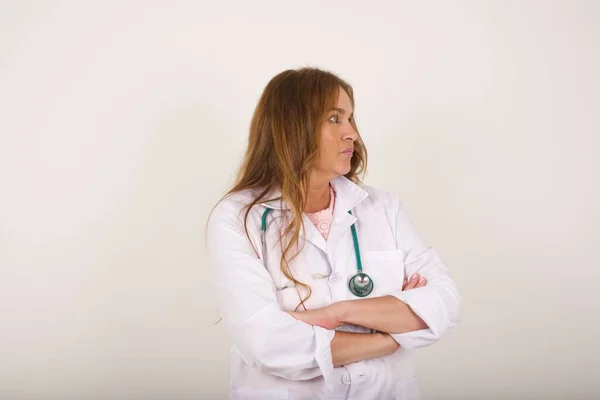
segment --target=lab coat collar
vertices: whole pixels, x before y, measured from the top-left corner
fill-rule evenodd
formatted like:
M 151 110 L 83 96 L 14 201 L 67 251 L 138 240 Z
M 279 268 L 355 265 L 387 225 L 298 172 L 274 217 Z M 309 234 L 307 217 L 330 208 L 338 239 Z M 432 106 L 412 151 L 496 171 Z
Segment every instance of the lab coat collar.
M 349 214 L 348 211 L 364 200 L 369 194 L 368 192 L 344 176 L 340 176 L 333 179 L 330 183 L 336 193 L 334 210 L 333 215 L 333 222 L 330 228 L 329 237 L 327 242 L 318 230 L 313 224 L 306 213 L 303 213 L 304 232 L 300 235 L 326 253 L 328 243 L 331 244 L 339 238 L 344 230 L 351 226 L 356 220 L 355 216 Z M 274 200 L 261 203 L 263 206 L 277 210 L 288 210 L 291 208 L 282 200 Z M 281 196 L 281 192 L 277 191 L 274 195 L 275 198 Z
M 334 218 L 338 220 L 341 215 L 345 214 L 368 196 L 368 192 L 344 176 L 342 175 L 333 179 L 330 183 L 336 193 L 336 202 L 334 210 Z M 282 199 L 278 200 L 273 200 L 259 203 L 264 206 L 276 210 L 289 210 L 290 208 L 288 204 Z M 276 198 L 281 197 L 281 193 L 278 189 L 271 197 Z

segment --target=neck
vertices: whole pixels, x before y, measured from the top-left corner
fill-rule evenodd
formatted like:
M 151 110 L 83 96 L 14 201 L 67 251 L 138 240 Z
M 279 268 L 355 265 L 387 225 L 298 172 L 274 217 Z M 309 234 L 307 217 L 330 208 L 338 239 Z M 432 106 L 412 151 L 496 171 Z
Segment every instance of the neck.
M 317 177 L 312 177 L 308 193 L 306 205 L 304 211 L 308 213 L 313 213 L 325 209 L 329 206 L 331 200 L 330 185 L 330 179 L 320 179 Z

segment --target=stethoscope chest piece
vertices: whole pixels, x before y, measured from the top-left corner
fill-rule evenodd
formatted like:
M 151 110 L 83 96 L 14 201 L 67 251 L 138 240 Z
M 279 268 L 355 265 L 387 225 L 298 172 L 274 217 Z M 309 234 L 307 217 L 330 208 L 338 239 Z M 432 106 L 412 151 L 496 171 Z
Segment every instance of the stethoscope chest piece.
M 364 297 L 369 295 L 372 291 L 374 287 L 373 283 L 370 277 L 366 274 L 362 272 L 359 272 L 352 277 L 349 281 L 349 288 L 350 292 L 358 297 Z

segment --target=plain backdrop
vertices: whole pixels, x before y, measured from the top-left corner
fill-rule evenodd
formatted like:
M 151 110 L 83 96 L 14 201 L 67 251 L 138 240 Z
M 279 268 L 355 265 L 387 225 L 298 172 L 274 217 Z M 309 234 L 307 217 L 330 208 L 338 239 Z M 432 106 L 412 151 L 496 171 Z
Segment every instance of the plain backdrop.
M 203 246 L 205 221 L 213 205 L 231 184 L 247 142 L 249 122 L 259 96 L 270 77 L 288 68 L 315 66 L 334 71 L 354 86 L 357 122 L 369 152 L 367 184 L 398 193 L 426 241 L 438 250 L 458 285 L 464 301 L 462 322 L 437 344 L 416 351 L 424 399 L 588 399 L 600 397 L 599 307 L 600 141 L 600 1 L 389 1 L 297 2 L 105 1 L 1 1 L 0 6 L 0 400 L 134 399 L 222 399 L 227 397 L 229 340 L 223 323 L 212 326 L 220 314 L 208 279 Z

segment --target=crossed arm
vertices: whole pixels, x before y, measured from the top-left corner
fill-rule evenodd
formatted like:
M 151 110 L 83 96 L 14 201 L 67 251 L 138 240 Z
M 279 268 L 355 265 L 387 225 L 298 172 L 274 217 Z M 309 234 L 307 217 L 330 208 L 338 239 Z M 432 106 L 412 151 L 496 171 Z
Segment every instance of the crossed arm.
M 338 366 L 367 359 L 379 357 L 390 354 L 398 349 L 399 345 L 389 333 L 404 333 L 427 328 L 427 324 L 406 304 L 393 296 L 385 296 L 381 297 L 338 302 L 322 308 L 299 312 L 288 312 L 295 318 L 314 326 L 320 326 L 326 329 L 334 329 L 345 324 L 360 325 L 380 332 L 368 334 L 337 331 L 331 343 L 331 350 L 334 366 Z M 408 282 L 405 278 L 403 286 L 404 291 L 418 288 L 426 285 L 426 279 L 416 274 Z
M 421 241 L 401 205 L 397 205 L 396 227 L 395 231 L 397 247 L 404 252 L 404 269 L 407 276 L 419 275 L 427 278 L 427 282 L 414 280 L 401 290 L 393 291 L 389 296 L 340 302 L 321 309 L 298 313 L 288 313 L 282 311 L 275 294 L 272 277 L 259 258 L 245 234 L 237 202 L 222 202 L 215 209 L 207 225 L 206 242 L 207 253 L 211 267 L 211 276 L 219 301 L 220 309 L 239 354 L 245 363 L 270 374 L 291 380 L 308 380 L 322 375 L 329 388 L 334 378 L 334 367 L 393 353 L 400 346 L 408 350 L 427 346 L 434 343 L 459 320 L 461 300 L 447 269 L 440 261 L 436 252 Z M 384 333 L 352 333 L 324 328 L 338 326 L 343 323 L 359 325 Z

